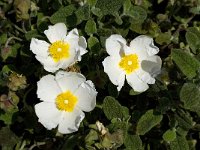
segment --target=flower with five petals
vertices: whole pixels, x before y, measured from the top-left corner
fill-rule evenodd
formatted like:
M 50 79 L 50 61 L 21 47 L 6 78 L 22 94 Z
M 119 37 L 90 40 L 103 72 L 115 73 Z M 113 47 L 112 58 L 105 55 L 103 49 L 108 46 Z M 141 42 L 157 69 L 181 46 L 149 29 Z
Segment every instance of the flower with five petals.
M 120 91 L 125 82 L 125 78 L 130 86 L 137 92 L 142 92 L 146 91 L 149 87 L 148 84 L 154 84 L 155 82 L 155 76 L 160 73 L 161 67 L 162 62 L 160 57 L 156 55 L 159 51 L 158 47 L 156 47 L 153 43 L 153 39 L 150 37 L 143 35 L 137 37 L 131 41 L 129 46 L 127 46 L 126 41 L 121 35 L 118 35 L 114 34 L 116 35 L 111 35 L 106 41 L 106 49 L 107 53 L 111 56 L 106 57 L 103 62 L 102 61 L 104 67 L 104 71 L 109 77 L 109 78 L 113 84 L 117 86 L 118 91 Z
M 85 79 L 83 75 L 79 73 L 71 72 L 58 71 L 55 76 L 51 75 L 47 75 L 43 77 L 39 80 L 37 84 L 38 88 L 37 91 L 38 98 L 43 101 L 35 105 L 35 111 L 40 123 L 48 129 L 56 128 L 58 125 L 58 131 L 63 134 L 66 134 L 74 132 L 78 130 L 81 121 L 84 119 L 85 115 L 83 111 L 88 112 L 94 109 L 96 102 L 96 97 L 97 93 L 95 89 L 94 84 L 90 81 Z
M 48 29 L 44 31 L 44 33 L 47 37 L 50 43 L 49 43 L 45 41 L 36 39 L 37 38 L 32 38 L 30 46 L 30 50 L 34 53 L 37 60 L 41 62 L 41 64 L 43 64 L 45 70 L 49 72 L 54 72 L 60 69 L 60 68 L 65 69 L 70 66 L 74 64 L 76 62 L 81 60 L 81 56 L 87 52 L 86 48 L 87 46 L 86 40 L 83 36 L 79 36 L 77 28 L 72 30 L 67 34 L 67 28 L 64 23 L 58 23 L 56 24 L 48 27 Z

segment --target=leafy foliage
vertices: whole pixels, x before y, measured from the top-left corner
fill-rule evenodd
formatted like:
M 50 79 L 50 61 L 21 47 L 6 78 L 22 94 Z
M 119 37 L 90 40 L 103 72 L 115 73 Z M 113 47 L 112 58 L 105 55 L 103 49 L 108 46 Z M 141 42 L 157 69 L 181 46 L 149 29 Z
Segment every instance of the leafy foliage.
M 91 150 L 102 149 L 116 149 L 139 150 L 147 149 L 188 150 L 194 150 L 200 147 L 200 77 L 200 23 L 199 19 L 200 11 L 200 0 L 194 0 L 96 0 L 9 0 L 0 0 L 0 7 L 0 123 L 0 149 L 6 150 L 11 149 L 81 149 L 79 150 L 87 149 Z M 37 82 L 40 78 L 49 73 L 44 70 L 42 66 L 35 58 L 33 53 L 29 50 L 31 38 L 36 38 L 45 40 L 44 31 L 50 26 L 59 22 L 64 22 L 69 30 L 77 28 L 80 35 L 86 37 L 88 52 L 83 57 L 81 62 L 68 69 L 81 71 L 84 75 L 94 83 L 98 92 L 96 108 L 91 112 L 86 114 L 85 118 L 77 132 L 67 135 L 61 135 L 57 133 L 57 129 L 47 130 L 39 123 L 34 110 L 34 105 L 39 102 L 36 92 L 37 86 Z M 160 50 L 158 54 L 162 60 L 162 71 L 156 78 L 156 83 L 150 86 L 146 92 L 140 93 L 135 92 L 126 82 L 120 93 L 117 89 L 109 80 L 103 69 L 102 62 L 107 55 L 105 48 L 105 40 L 112 34 L 120 34 L 129 42 L 137 36 L 143 34 L 153 37 L 156 45 Z

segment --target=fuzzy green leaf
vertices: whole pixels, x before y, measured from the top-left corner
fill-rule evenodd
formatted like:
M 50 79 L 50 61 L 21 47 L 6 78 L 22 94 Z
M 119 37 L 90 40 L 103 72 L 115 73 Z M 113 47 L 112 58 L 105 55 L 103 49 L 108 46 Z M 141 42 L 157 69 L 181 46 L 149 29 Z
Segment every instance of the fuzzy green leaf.
M 124 140 L 124 143 L 126 147 L 126 150 L 142 150 L 143 149 L 142 146 L 142 142 L 139 136 L 137 135 L 130 135 L 128 133 Z
M 195 112 L 200 112 L 200 91 L 199 86 L 198 88 L 195 84 L 191 83 L 185 83 L 182 88 L 180 94 L 180 98 L 181 100 L 184 104 L 184 108 L 188 109 Z
M 37 36 L 38 34 L 37 30 L 30 30 L 32 31 L 28 31 L 25 35 L 25 37 L 28 41 L 29 40 L 32 38 Z
M 199 44 L 200 38 L 200 32 L 197 28 L 193 27 L 189 27 L 191 28 L 188 28 L 186 34 L 186 38 L 187 42 L 194 53 L 196 53 L 197 50 L 200 49 L 200 42 Z
M 132 6 L 128 9 L 130 10 L 126 10 L 125 15 L 130 16 L 132 19 L 134 23 L 138 23 L 142 22 L 147 18 L 147 14 L 146 10 L 139 6 Z
M 186 112 L 182 110 L 177 110 L 177 113 L 175 114 L 175 118 L 178 123 L 179 126 L 183 129 L 187 131 L 192 128 L 195 124 L 195 122 L 193 122 L 193 118 L 191 117 L 190 113 Z
M 172 130 L 170 129 L 166 131 L 163 135 L 164 136 L 162 136 L 165 141 L 168 142 L 174 141 L 176 138 L 176 134 L 175 130 Z
M 74 14 L 73 13 L 76 9 L 74 5 L 68 5 L 68 6 L 61 8 L 50 17 L 50 19 L 51 23 L 55 24 L 59 22 L 66 22 L 66 17 L 72 15 L 70 14 Z
M 162 45 L 167 44 L 168 44 L 172 41 L 170 40 L 171 38 L 171 32 L 164 32 L 166 33 L 161 33 L 157 36 L 155 40 L 158 44 Z
M 142 116 L 139 120 L 137 126 L 137 132 L 139 135 L 143 135 L 149 131 L 155 126 L 160 123 L 163 117 L 161 114 L 157 114 L 153 112 L 155 111 L 152 109 L 149 110 L 143 115 Z
M 96 7 L 97 8 L 99 8 L 101 10 L 103 15 L 112 14 L 114 13 L 112 12 L 117 12 L 122 6 L 124 2 L 124 0 L 97 0 Z
M 115 100 L 116 99 L 110 96 L 106 96 L 108 97 L 105 97 L 103 104 L 103 110 L 107 118 L 110 120 L 114 118 L 118 118 L 122 119 L 127 116 L 127 112 L 124 108 L 124 107 L 121 106 L 119 102 Z
M 91 51 L 95 53 L 98 53 L 99 52 L 101 47 L 100 46 L 99 40 L 95 37 L 91 36 L 88 40 L 88 46 Z
M 89 19 L 90 15 L 90 10 L 89 5 L 84 5 L 78 9 L 75 13 L 77 20 L 77 24 L 76 22 L 77 25 L 81 23 L 82 21 L 87 20 Z
M 0 134 L 0 148 L 2 145 L 2 149 L 10 150 L 14 149 L 14 146 L 18 143 L 20 139 L 11 131 L 9 127 L 3 127 L 2 129 L 1 127 Z
M 93 34 L 97 32 L 96 24 L 94 20 L 90 19 L 91 20 L 88 20 L 85 26 L 85 32 L 89 35 Z
M 170 143 L 170 149 L 173 150 L 189 150 L 189 146 L 187 141 L 185 137 L 183 136 L 177 135 L 175 140 L 170 142 L 169 145 Z
M 185 75 L 189 78 L 191 79 L 192 78 L 196 76 L 198 74 L 196 73 L 200 68 L 200 63 L 197 59 L 190 55 L 190 54 L 178 49 L 173 49 L 171 53 L 172 57 L 172 58 L 183 73 Z

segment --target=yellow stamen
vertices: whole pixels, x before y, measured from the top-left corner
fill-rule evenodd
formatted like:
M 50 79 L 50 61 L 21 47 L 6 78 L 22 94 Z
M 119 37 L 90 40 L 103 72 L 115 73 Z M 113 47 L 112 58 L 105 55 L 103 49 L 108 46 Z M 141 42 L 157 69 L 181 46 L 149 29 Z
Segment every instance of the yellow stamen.
M 135 54 L 131 54 L 129 55 L 123 56 L 120 62 L 119 61 L 119 65 L 124 71 L 125 69 L 126 74 L 130 74 L 131 73 L 139 68 L 139 63 L 138 56 Z
M 76 106 L 78 99 L 77 101 L 77 97 L 73 95 L 70 91 L 66 91 L 66 92 L 59 94 L 56 99 L 56 105 L 59 110 L 64 111 L 71 112 L 74 110 L 75 104 Z
M 63 41 L 57 41 L 53 43 L 52 43 L 50 47 L 49 48 L 49 52 L 54 61 L 57 62 L 61 60 L 61 59 L 68 58 L 70 55 L 69 51 L 70 45 L 67 43 Z

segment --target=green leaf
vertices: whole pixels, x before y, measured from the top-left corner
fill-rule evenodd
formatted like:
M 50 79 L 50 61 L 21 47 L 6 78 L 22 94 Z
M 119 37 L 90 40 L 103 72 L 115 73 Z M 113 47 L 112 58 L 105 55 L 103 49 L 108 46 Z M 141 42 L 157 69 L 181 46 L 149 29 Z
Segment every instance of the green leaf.
M 144 21 L 147 17 L 147 13 L 146 10 L 139 6 L 132 6 L 128 9 L 130 10 L 126 10 L 125 15 L 130 16 L 132 19 L 134 23 L 140 23 Z
M 192 128 L 195 124 L 195 122 L 193 122 L 193 118 L 191 117 L 190 113 L 186 112 L 182 110 L 177 110 L 176 115 L 175 113 L 175 118 L 178 123 L 179 126 L 183 129 L 187 131 Z
M 7 34 L 6 33 L 2 33 L 4 34 L 0 35 L 0 45 L 3 44 L 5 44 L 7 40 Z
M 14 107 L 14 109 L 7 111 L 4 113 L 0 112 L 1 113 L 0 118 L 0 120 L 4 121 L 4 123 L 8 125 L 12 124 L 13 114 L 17 112 L 18 111 L 17 107 L 16 110 Z
M 117 12 L 122 6 L 124 2 L 124 0 L 97 0 L 96 7 L 97 9 L 98 7 L 101 11 L 103 15 L 112 14 L 115 12 Z
M 198 74 L 196 73 L 200 68 L 200 63 L 197 59 L 190 55 L 190 54 L 178 49 L 173 49 L 171 53 L 172 57 L 172 58 L 183 73 L 185 75 L 190 79 L 196 76 Z
M 30 30 L 32 31 L 28 31 L 25 35 L 25 37 L 28 41 L 29 40 L 32 38 L 37 36 L 38 34 L 37 30 Z
M 132 5 L 131 1 L 129 0 L 125 0 L 124 5 L 123 3 L 123 8 L 124 14 L 127 14 L 129 11 Z
M 87 3 L 92 6 L 95 6 L 97 0 L 87 0 Z
M 91 144 L 95 143 L 96 139 L 97 141 L 99 137 L 98 138 L 98 134 L 96 130 L 91 129 L 90 131 L 85 138 L 85 143 L 86 141 L 87 145 L 93 145 Z
M 89 19 L 91 20 L 88 20 L 85 26 L 85 32 L 89 35 L 93 34 L 97 32 L 96 24 L 94 20 L 93 19 Z
M 189 150 L 189 146 L 187 141 L 185 137 L 183 136 L 177 135 L 175 140 L 170 142 L 169 145 L 170 143 L 170 149 L 173 150 Z
M 141 135 L 143 135 L 149 131 L 155 126 L 160 123 L 163 117 L 161 114 L 157 114 L 153 112 L 155 111 L 152 109 L 149 110 L 143 115 L 142 116 L 139 120 L 137 125 L 137 129 L 136 129 L 138 134 Z
M 130 27 L 130 31 L 131 30 L 137 33 L 142 34 L 146 34 L 147 32 L 147 30 L 145 29 L 143 29 L 143 27 L 142 23 L 137 23 L 133 22 Z
M 89 19 L 90 15 L 90 10 L 89 5 L 82 5 L 84 6 L 80 7 L 79 8 L 75 13 L 77 20 L 77 21 L 76 25 L 80 24 L 82 21 L 87 20 Z
M 74 5 L 68 5 L 68 6 L 61 8 L 50 17 L 50 20 L 52 24 L 55 24 L 59 22 L 66 22 L 66 17 L 72 15 L 70 14 L 74 14 L 73 13 L 76 9 Z
M 166 131 L 163 135 L 164 136 L 162 136 L 165 141 L 168 142 L 174 141 L 176 138 L 176 134 L 175 130 L 172 130 L 170 129 Z
M 195 52 L 200 49 L 200 42 L 199 44 L 200 38 L 200 31 L 197 29 L 199 28 L 191 27 L 189 29 L 188 27 L 186 34 L 186 38 L 187 42 L 192 50 L 193 53 L 197 53 Z
M 108 97 L 105 97 L 103 104 L 103 110 L 107 118 L 110 120 L 114 118 L 118 118 L 123 119 L 125 117 L 127 117 L 127 112 L 124 108 L 124 107 L 121 106 L 119 102 L 115 100 L 116 99 L 110 96 L 106 96 Z
M 137 92 L 132 89 L 129 91 L 129 95 L 133 95 L 131 96 L 136 95 L 138 95 L 142 92 Z
M 88 40 L 88 48 L 94 53 L 98 53 L 100 50 L 101 49 L 99 41 L 96 37 L 91 36 Z
M 8 128 L 10 127 L 3 127 L 2 129 L 1 127 L 0 134 L 0 146 L 2 146 L 2 149 L 10 150 L 15 148 L 13 147 L 18 143 L 20 139 Z
M 126 150 L 142 150 L 143 149 L 142 144 L 142 142 L 139 136 L 137 135 L 133 135 L 127 134 L 127 135 L 124 140 L 124 143 L 126 147 Z
M 66 139 L 61 149 L 62 150 L 70 150 L 74 149 L 74 148 L 78 142 L 77 138 L 78 140 L 78 135 L 74 135 L 70 136 L 70 137 Z
M 180 92 L 180 99 L 184 104 L 184 108 L 188 109 L 195 112 L 200 112 L 200 91 L 199 86 L 198 88 L 195 84 L 191 83 L 185 83 L 182 88 Z
M 156 42 L 157 43 L 161 45 L 163 45 L 171 43 L 171 32 L 164 32 L 166 33 L 161 33 L 157 36 L 155 40 Z

